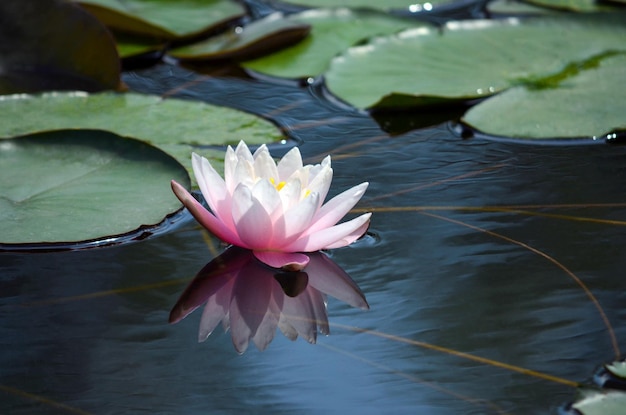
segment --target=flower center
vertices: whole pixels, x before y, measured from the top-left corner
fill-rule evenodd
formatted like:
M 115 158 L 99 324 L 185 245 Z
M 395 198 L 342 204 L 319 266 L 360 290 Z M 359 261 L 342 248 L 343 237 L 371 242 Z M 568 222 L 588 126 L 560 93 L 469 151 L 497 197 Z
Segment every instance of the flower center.
M 285 181 L 281 181 L 277 183 L 276 182 L 274 178 L 270 178 L 269 180 L 272 185 L 279 191 L 284 187 L 286 183 Z

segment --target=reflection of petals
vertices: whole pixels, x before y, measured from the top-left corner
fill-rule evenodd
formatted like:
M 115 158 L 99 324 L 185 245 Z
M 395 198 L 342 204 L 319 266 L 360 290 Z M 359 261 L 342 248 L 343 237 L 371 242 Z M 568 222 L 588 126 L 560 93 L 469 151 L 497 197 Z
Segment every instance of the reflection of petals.
M 346 272 L 327 256 L 319 252 L 310 254 L 310 262 L 307 268 L 309 275 L 309 284 L 318 290 L 342 301 L 347 303 L 352 306 L 363 309 L 370 309 L 363 294 L 357 285 Z
M 329 334 L 329 327 L 326 306 L 326 292 L 356 307 L 368 308 L 365 298 L 357 286 L 345 272 L 324 254 L 317 252 L 310 253 L 310 259 L 303 271 L 278 273 L 257 260 L 251 251 L 232 246 L 204 267 L 185 290 L 170 313 L 170 323 L 177 323 L 202 304 L 206 303 L 201 319 L 198 337 L 199 341 L 204 341 L 214 330 L 221 321 L 225 329 L 230 331 L 234 347 L 240 353 L 246 352 L 251 339 L 259 350 L 264 350 L 274 338 L 277 326 L 287 338 L 294 340 L 299 336 L 311 343 L 316 342 L 318 332 Z

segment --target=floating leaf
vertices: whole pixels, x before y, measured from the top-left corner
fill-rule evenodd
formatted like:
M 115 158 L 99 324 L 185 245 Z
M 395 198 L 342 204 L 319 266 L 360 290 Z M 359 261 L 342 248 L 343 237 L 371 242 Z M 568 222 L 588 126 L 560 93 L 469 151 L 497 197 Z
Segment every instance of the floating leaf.
M 180 209 L 180 204 L 171 192 L 168 184 L 171 179 L 181 180 L 188 186 L 189 179 L 185 171 L 173 158 L 141 141 L 123 138 L 108 132 L 88 130 L 64 130 L 0 140 L 0 250 L 8 245 L 71 242 L 104 239 L 130 232 L 144 225 L 156 225 L 169 215 Z
M 151 53 L 157 53 L 163 51 L 166 46 L 165 42 L 152 39 L 126 35 L 120 34 L 116 34 L 115 37 L 117 49 L 121 58 L 130 58 Z
M 372 36 L 395 33 L 409 27 L 420 27 L 424 25 L 412 19 L 391 16 L 386 14 L 372 11 L 353 11 L 344 8 L 340 9 L 323 9 L 311 10 L 288 16 L 285 19 L 291 22 L 308 25 L 312 27 L 310 35 L 303 41 L 291 47 L 270 55 L 254 60 L 243 62 L 242 67 L 274 76 L 292 78 L 301 78 L 317 76 L 326 70 L 332 57 L 349 47 Z
M 623 361 L 616 361 L 610 364 L 606 365 L 605 366 L 605 367 L 609 372 L 618 377 L 624 379 L 626 379 L 626 360 L 621 360 Z
M 175 39 L 194 36 L 223 25 L 241 17 L 246 13 L 244 7 L 236 1 L 228 0 L 161 0 L 157 1 L 149 0 L 79 0 L 81 5 L 114 31 L 163 39 Z
M 114 42 L 106 28 L 92 16 L 75 5 L 58 0 L 34 1 L 2 0 L 0 6 L 0 94 L 8 94 L 20 92 L 34 92 L 46 90 L 78 90 L 95 91 L 107 89 L 117 89 L 120 85 L 120 65 Z
M 527 0 L 528 3 L 543 7 L 561 10 L 583 12 L 606 10 L 608 7 L 595 0 Z
M 273 2 L 280 4 L 280 3 L 312 8 L 330 8 L 338 6 L 353 8 L 367 8 L 384 11 L 388 11 L 392 9 L 411 9 L 415 11 L 426 10 L 431 10 L 433 5 L 445 4 L 454 2 L 454 0 L 440 0 L 422 1 L 400 0 L 389 0 L 382 2 L 379 0 L 344 0 L 340 2 L 336 0 L 285 0 Z
M 361 108 L 392 108 L 418 106 L 486 97 L 510 87 L 563 72 L 571 62 L 580 62 L 611 50 L 626 50 L 626 14 L 621 13 L 536 17 L 524 19 L 484 20 L 450 22 L 441 29 L 423 28 L 407 30 L 397 35 L 377 38 L 365 45 L 354 47 L 332 60 L 329 70 L 324 74 L 329 91 L 353 105 Z
M 120 135 L 137 138 L 148 142 L 173 156 L 191 172 L 191 151 L 200 151 L 208 158 L 211 154 L 204 147 L 239 143 L 243 138 L 249 145 L 277 141 L 283 137 L 273 124 L 253 115 L 229 108 L 215 106 L 198 101 L 175 99 L 163 99 L 157 96 L 130 93 L 118 94 L 109 92 L 96 94 L 74 93 L 51 93 L 34 96 L 13 95 L 0 98 L 0 137 L 9 137 L 54 129 L 83 128 L 108 130 Z M 212 155 L 223 160 L 223 152 L 213 150 Z M 27 118 L 22 114 L 31 114 Z
M 285 19 L 281 13 L 274 13 L 262 19 L 253 22 L 243 27 L 236 27 L 218 36 L 211 37 L 201 42 L 171 50 L 167 53 L 176 58 L 185 61 L 241 60 L 261 56 L 276 51 L 300 41 L 307 36 L 311 26 L 292 20 Z
M 590 388 L 584 388 L 579 391 L 581 396 L 576 402 L 571 405 L 571 408 L 579 412 L 574 412 L 583 415 L 623 415 L 626 407 L 626 393 L 620 391 L 610 390 L 598 390 Z
M 617 87 L 626 84 L 626 54 L 604 58 L 594 67 L 581 70 L 578 74 L 561 80 L 557 85 L 540 88 L 515 87 L 484 101 L 470 109 L 461 120 L 479 131 L 490 135 L 532 139 L 547 138 L 598 137 L 615 130 L 626 129 L 626 89 Z

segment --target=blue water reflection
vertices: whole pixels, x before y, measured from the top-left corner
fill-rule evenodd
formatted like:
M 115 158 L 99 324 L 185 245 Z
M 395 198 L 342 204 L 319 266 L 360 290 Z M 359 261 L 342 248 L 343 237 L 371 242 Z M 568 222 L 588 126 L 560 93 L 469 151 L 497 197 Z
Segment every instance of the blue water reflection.
M 277 328 L 289 339 L 294 340 L 299 336 L 311 343 L 316 343 L 317 333 L 329 334 L 329 326 L 326 305 L 326 294 L 330 295 L 355 307 L 365 309 L 369 308 L 364 295 L 348 274 L 322 252 L 311 253 L 308 266 L 302 272 L 286 272 L 268 267 L 257 260 L 251 251 L 236 247 L 231 247 L 204 266 L 185 290 L 171 311 L 169 321 L 175 324 L 206 303 L 201 317 L 198 340 L 205 341 L 221 321 L 224 330 L 230 330 L 234 347 L 240 354 L 247 350 L 250 339 L 260 351 L 265 349 L 273 339 Z

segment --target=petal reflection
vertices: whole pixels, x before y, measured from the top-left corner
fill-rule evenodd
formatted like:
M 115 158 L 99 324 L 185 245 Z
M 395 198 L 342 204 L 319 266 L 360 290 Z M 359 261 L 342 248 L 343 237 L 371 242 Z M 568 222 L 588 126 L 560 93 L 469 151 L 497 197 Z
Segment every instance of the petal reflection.
M 294 340 L 299 336 L 311 343 L 316 342 L 318 332 L 328 335 L 329 327 L 326 306 L 326 293 L 355 307 L 365 309 L 369 308 L 363 293 L 349 275 L 322 252 L 310 253 L 310 261 L 301 272 L 289 272 L 269 267 L 256 259 L 252 251 L 233 246 L 207 264 L 197 275 L 185 290 L 170 313 L 169 323 L 177 323 L 205 303 L 200 323 L 198 339 L 204 342 L 221 321 L 225 330 L 230 330 L 234 348 L 240 353 L 246 352 L 251 340 L 259 350 L 264 350 L 273 339 L 277 328 L 290 340 Z

